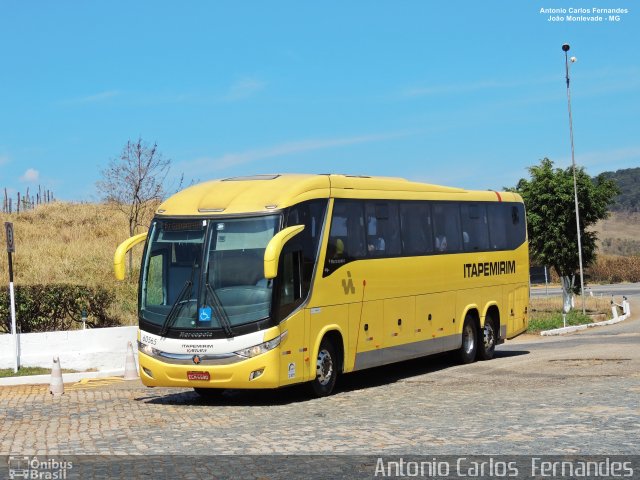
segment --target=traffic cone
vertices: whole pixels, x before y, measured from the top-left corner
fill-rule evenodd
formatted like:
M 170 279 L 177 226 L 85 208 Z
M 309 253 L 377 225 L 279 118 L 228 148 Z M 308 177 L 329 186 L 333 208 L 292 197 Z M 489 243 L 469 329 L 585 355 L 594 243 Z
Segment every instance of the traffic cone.
M 59 357 L 55 357 L 57 358 L 53 358 L 53 365 L 51 374 L 50 387 L 50 393 L 55 396 L 64 395 L 64 388 L 61 369 Z
M 129 341 L 128 343 L 124 377 L 125 380 L 137 380 L 139 376 L 138 371 L 136 364 L 133 350 L 132 343 Z

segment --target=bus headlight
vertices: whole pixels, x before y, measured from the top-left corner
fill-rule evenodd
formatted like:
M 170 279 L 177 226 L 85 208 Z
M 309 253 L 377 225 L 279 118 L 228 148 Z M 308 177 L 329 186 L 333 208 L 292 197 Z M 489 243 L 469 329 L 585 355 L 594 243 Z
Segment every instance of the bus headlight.
M 145 354 L 149 356 L 152 356 L 158 351 L 150 345 L 141 343 L 142 342 L 138 341 L 138 350 Z
M 236 354 L 243 357 L 250 358 L 254 357 L 261 354 L 265 353 L 279 346 L 282 341 L 287 337 L 288 331 L 286 331 L 281 334 L 273 339 L 254 346 L 250 347 L 234 352 Z

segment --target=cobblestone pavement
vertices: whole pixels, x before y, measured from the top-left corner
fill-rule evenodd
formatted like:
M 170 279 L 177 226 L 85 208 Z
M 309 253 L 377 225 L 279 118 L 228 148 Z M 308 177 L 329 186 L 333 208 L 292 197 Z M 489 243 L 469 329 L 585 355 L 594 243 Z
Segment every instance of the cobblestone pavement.
M 640 319 L 633 320 L 564 337 L 544 338 L 524 336 L 499 347 L 495 360 L 462 366 L 446 356 L 411 361 L 342 377 L 336 394 L 327 398 L 309 400 L 303 387 L 272 391 L 228 391 L 217 401 L 204 401 L 189 389 L 147 389 L 137 381 L 68 388 L 63 397 L 51 397 L 46 386 L 3 387 L 0 391 L 0 455 L 131 454 L 383 454 L 387 455 L 414 454 L 640 454 Z

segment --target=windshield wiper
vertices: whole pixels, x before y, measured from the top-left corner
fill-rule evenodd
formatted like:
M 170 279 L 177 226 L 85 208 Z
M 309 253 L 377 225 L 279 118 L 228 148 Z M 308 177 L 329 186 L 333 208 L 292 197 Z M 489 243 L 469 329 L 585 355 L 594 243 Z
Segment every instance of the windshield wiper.
M 187 280 L 184 285 L 181 291 L 176 300 L 173 304 L 163 324 L 160 332 L 160 336 L 165 336 L 177 317 L 177 314 L 180 309 L 179 305 L 180 305 L 187 293 L 190 293 L 193 283 L 191 280 Z
M 229 319 L 219 298 L 213 289 L 208 282 L 205 284 L 207 292 L 212 299 L 214 308 L 216 312 L 216 314 L 225 333 L 229 338 L 233 336 L 233 333 Z M 206 301 L 206 295 L 205 297 L 205 303 Z

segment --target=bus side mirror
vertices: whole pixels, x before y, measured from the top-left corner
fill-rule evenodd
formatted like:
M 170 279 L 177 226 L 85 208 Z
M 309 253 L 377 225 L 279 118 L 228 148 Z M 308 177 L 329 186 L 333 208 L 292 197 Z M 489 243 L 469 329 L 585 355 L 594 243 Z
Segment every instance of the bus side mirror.
M 116 280 L 124 280 L 125 276 L 125 256 L 128 251 L 136 245 L 146 239 L 148 231 L 131 237 L 123 242 L 118 246 L 114 255 L 114 272 Z
M 304 225 L 297 225 L 295 226 L 288 227 L 277 233 L 270 241 L 265 249 L 264 258 L 264 277 L 267 279 L 271 279 L 276 278 L 280 254 L 286 243 L 292 238 L 304 229 Z

